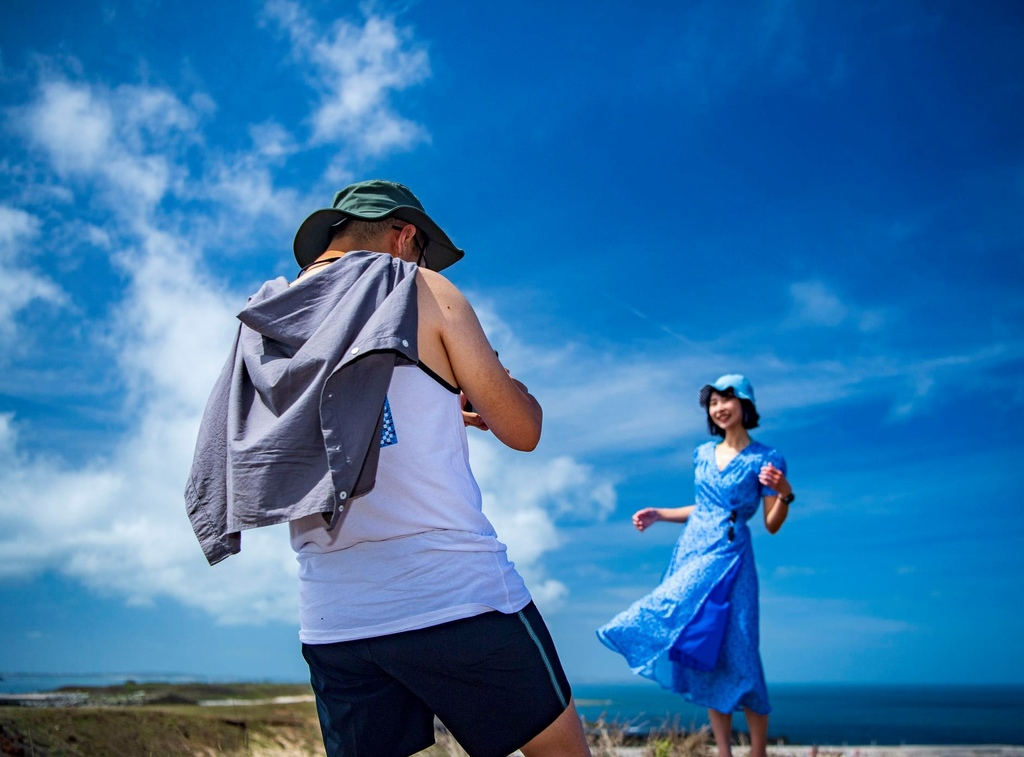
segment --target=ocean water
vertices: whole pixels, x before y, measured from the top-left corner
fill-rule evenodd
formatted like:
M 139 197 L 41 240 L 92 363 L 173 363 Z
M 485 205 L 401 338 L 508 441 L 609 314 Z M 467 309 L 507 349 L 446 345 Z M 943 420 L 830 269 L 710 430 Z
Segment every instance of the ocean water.
M 130 680 L 139 683 L 157 682 L 174 683 L 210 682 L 198 676 L 167 673 L 110 674 L 102 673 L 34 673 L 0 672 L 0 694 L 16 694 L 32 692 L 45 692 L 68 686 L 79 686 L 96 687 L 120 685 Z
M 870 686 L 777 684 L 768 686 L 773 708 L 769 723 L 769 736 L 801 744 L 856 745 L 940 744 L 945 745 L 984 744 L 1024 745 L 1024 686 Z M 578 685 L 573 687 L 579 710 L 589 721 L 601 717 L 644 730 L 669 721 L 684 726 L 708 724 L 706 711 L 652 684 L 630 685 Z M 734 729 L 747 730 L 742 714 L 734 717 Z

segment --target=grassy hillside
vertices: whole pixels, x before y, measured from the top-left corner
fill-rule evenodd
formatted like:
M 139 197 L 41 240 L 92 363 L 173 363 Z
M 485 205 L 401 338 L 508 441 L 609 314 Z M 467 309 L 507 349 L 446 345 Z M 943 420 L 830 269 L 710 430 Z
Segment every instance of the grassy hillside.
M 0 707 L 0 754 L 21 757 L 119 757 L 134 755 L 238 755 L 274 757 L 302 757 L 324 753 L 311 692 L 307 686 L 263 684 L 126 684 L 122 686 L 92 688 L 68 687 L 60 692 L 86 694 L 85 703 L 71 707 Z M 236 704 L 217 706 L 199 706 L 199 702 L 231 700 Z M 273 701 L 281 697 L 306 701 Z
M 116 687 L 66 687 L 42 699 L 25 698 L 26 706 L 0 706 L 0 755 L 6 757 L 321 757 L 324 753 L 311 689 L 305 685 L 269 684 L 137 684 L 131 682 Z M 687 735 L 677 728 L 640 737 L 630 735 L 625 728 L 600 722 L 592 725 L 590 733 L 595 757 L 617 757 L 623 745 L 645 745 L 645 754 L 661 756 L 702 757 L 709 742 L 705 730 Z M 465 757 L 465 753 L 442 728 L 436 733 L 437 744 L 417 757 Z M 16 695 L 6 701 L 16 702 Z

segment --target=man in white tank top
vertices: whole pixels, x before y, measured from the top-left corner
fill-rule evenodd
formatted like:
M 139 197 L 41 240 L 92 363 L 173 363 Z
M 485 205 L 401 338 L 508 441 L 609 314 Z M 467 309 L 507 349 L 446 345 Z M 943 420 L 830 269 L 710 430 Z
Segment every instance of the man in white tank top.
M 295 253 L 302 270 L 291 291 L 318 277 L 330 277 L 377 252 L 415 267 L 418 366 L 399 363 L 392 375 L 383 412 L 379 461 L 373 490 L 348 504 L 335 526 L 315 512 L 291 523 L 292 542 L 300 562 L 301 636 L 315 694 L 328 755 L 408 756 L 433 744 L 433 717 L 438 717 L 472 757 L 499 757 L 520 748 L 526 757 L 572 757 L 591 754 L 549 634 L 522 581 L 480 507 L 480 493 L 469 466 L 465 425 L 487 430 L 512 449 L 531 452 L 539 442 L 543 415 L 537 400 L 500 363 L 466 297 L 438 271 L 463 257 L 410 191 L 394 182 L 370 181 L 349 186 L 335 197 L 334 206 L 311 214 L 296 234 Z M 463 412 L 463 399 L 471 402 L 474 412 Z

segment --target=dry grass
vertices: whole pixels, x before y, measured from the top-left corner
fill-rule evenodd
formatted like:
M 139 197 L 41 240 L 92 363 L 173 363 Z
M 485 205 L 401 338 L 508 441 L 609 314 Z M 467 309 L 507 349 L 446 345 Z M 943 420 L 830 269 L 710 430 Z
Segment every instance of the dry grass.
M 593 757 L 616 757 L 620 754 L 619 748 L 625 745 L 628 726 L 615 722 L 609 722 L 602 716 L 587 729 L 589 741 Z
M 665 724 L 641 736 L 631 732 L 632 723 L 611 722 L 602 718 L 586 726 L 593 757 L 621 757 L 623 748 L 642 749 L 643 757 L 706 757 L 707 747 L 711 745 L 710 731 L 706 726 L 685 731 L 675 722 Z M 466 753 L 450 734 L 439 723 L 435 723 L 436 745 L 417 754 L 416 757 L 467 757 Z
M 0 708 L 0 754 L 16 757 L 194 757 L 322 757 L 323 749 L 314 705 L 292 704 L 209 708 L 191 705 L 52 708 Z
M 678 721 L 666 722 L 641 734 L 637 733 L 632 723 L 607 722 L 602 717 L 587 730 L 594 757 L 620 757 L 623 748 L 630 747 L 634 749 L 642 748 L 643 757 L 705 757 L 708 748 L 712 743 L 708 726 L 697 727 L 692 723 L 689 730 L 683 729 Z
M 712 744 L 710 730 L 706 725 L 695 729 L 691 723 L 691 728 L 688 732 L 680 729 L 677 723 L 669 727 L 660 729 L 649 734 L 644 755 L 648 757 L 705 757 L 708 753 L 708 749 Z
M 305 688 L 266 686 L 153 687 L 145 691 L 105 690 L 89 692 L 97 704 L 69 707 L 0 707 L 0 755 L 17 757 L 323 757 L 323 747 L 314 703 L 308 701 L 292 702 L 275 701 L 276 696 L 302 694 Z M 616 723 L 601 719 L 586 726 L 594 757 L 704 757 L 710 740 L 707 728 L 685 731 L 675 722 L 641 735 L 631 728 L 635 723 Z M 466 752 L 438 722 L 435 729 L 436 744 L 417 757 L 467 757 Z M 197 700 L 221 697 L 232 700 L 230 706 L 206 707 L 196 704 Z

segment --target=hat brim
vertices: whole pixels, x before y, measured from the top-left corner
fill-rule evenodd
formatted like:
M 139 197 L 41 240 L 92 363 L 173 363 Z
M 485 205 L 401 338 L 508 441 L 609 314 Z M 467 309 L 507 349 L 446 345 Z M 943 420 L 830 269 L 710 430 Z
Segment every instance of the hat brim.
M 700 406 L 708 408 L 712 392 L 722 393 L 730 389 L 733 391 L 733 395 L 740 399 L 745 399 L 756 405 L 753 400 L 748 397 L 745 393 L 739 391 L 731 385 L 726 386 L 721 388 L 712 384 L 705 384 L 699 391 L 698 397 Z
M 425 234 L 428 240 L 424 250 L 424 258 L 427 268 L 436 271 L 441 271 L 462 259 L 464 251 L 456 247 L 447 234 L 422 211 L 412 206 L 398 206 L 381 215 L 370 216 L 351 213 L 332 208 L 317 210 L 304 220 L 296 233 L 293 245 L 294 256 L 302 269 L 314 262 L 327 249 L 331 239 L 331 227 L 342 220 L 350 218 L 367 221 L 376 221 L 393 217 L 413 224 Z

